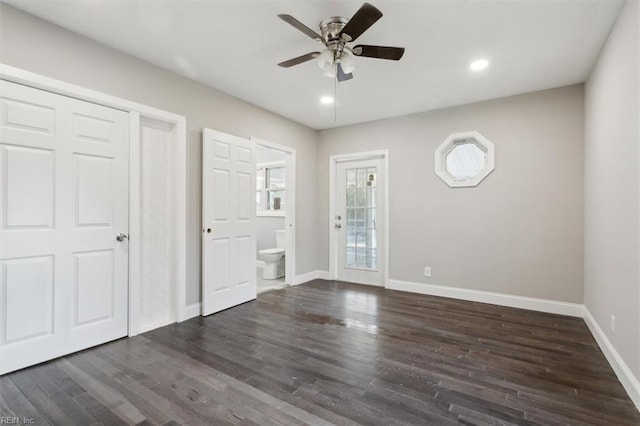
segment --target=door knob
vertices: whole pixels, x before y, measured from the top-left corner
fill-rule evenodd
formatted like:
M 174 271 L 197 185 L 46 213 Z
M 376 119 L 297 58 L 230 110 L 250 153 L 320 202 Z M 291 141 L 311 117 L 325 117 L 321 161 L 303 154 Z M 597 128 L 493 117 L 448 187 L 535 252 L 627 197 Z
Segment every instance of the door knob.
M 336 223 L 335 226 L 335 228 L 339 230 L 340 228 L 341 230 L 342 225 L 338 223 Z
M 129 238 L 127 234 L 121 233 L 117 235 L 116 238 L 117 241 L 121 242 Z

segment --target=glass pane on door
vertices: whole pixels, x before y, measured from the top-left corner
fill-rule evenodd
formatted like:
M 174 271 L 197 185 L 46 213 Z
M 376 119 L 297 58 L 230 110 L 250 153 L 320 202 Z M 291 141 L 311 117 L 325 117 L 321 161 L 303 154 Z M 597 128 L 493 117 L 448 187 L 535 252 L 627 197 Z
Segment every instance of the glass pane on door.
M 350 268 L 372 270 L 377 270 L 377 236 L 376 211 L 377 171 L 375 167 L 355 168 L 346 170 L 346 197 L 345 202 L 346 212 L 345 267 Z

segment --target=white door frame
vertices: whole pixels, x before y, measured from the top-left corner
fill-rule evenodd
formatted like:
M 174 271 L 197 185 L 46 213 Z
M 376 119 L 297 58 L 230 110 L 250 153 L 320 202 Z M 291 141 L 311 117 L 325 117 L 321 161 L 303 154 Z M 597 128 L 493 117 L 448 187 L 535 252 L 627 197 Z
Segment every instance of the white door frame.
M 389 191 L 389 150 L 377 150 L 373 151 L 344 154 L 330 156 L 329 161 L 329 185 L 330 189 L 329 196 L 329 232 L 330 264 L 329 277 L 333 280 L 337 280 L 337 240 L 334 226 L 335 222 L 337 199 L 337 181 L 336 176 L 337 168 L 337 164 L 342 162 L 375 159 L 381 159 L 383 163 L 383 184 L 382 189 L 385 202 L 384 205 L 384 231 L 381 237 L 385 248 L 385 253 L 383 257 L 384 265 L 384 287 L 389 289 L 389 258 L 389 212 L 390 208 Z
M 138 335 L 139 325 L 139 304 L 140 282 L 139 277 L 141 253 L 140 236 L 140 157 L 139 153 L 140 141 L 140 119 L 147 118 L 166 123 L 176 127 L 174 132 L 176 147 L 175 158 L 176 183 L 174 189 L 175 200 L 178 205 L 176 212 L 176 249 L 175 253 L 176 269 L 176 310 L 178 322 L 199 315 L 199 306 L 197 311 L 186 304 L 186 198 L 186 118 L 182 116 L 75 85 L 0 63 L 0 79 L 97 104 L 128 112 L 130 116 L 130 161 L 129 206 L 130 223 L 129 230 L 129 305 L 128 336 Z
M 286 197 L 285 210 L 286 243 L 285 252 L 285 283 L 289 285 L 295 285 L 295 271 L 296 251 L 295 247 L 296 237 L 295 218 L 296 204 L 296 150 L 286 146 L 266 141 L 252 136 L 251 139 L 256 145 L 280 151 L 287 154 L 285 162 L 285 193 Z

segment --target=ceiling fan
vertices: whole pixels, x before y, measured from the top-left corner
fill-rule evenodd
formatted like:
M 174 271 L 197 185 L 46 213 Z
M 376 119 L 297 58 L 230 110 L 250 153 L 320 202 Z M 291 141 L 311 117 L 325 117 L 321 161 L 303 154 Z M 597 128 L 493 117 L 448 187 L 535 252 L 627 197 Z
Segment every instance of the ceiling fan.
M 318 64 L 323 70 L 325 76 L 336 78 L 340 82 L 352 79 L 355 66 L 354 56 L 358 56 L 391 60 L 398 60 L 402 58 L 405 49 L 398 47 L 363 45 L 349 46 L 370 27 L 383 16 L 382 12 L 369 3 L 364 3 L 351 19 L 340 17 L 331 17 L 322 21 L 319 26 L 320 34 L 311 29 L 290 15 L 280 13 L 278 17 L 313 39 L 322 43 L 326 48 L 321 52 L 313 52 L 279 63 L 280 67 L 288 68 L 308 61 L 317 58 Z

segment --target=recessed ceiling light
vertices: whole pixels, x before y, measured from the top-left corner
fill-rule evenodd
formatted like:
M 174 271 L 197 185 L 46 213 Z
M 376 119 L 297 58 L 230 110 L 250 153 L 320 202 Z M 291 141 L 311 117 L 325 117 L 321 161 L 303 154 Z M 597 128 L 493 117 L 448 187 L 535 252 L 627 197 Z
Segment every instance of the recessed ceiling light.
M 487 68 L 489 64 L 488 60 L 482 59 L 481 60 L 477 60 L 473 62 L 470 64 L 470 68 L 475 71 L 483 70 L 483 69 Z
M 320 102 L 323 104 L 331 104 L 334 102 L 334 98 L 330 96 L 324 96 L 320 98 Z

